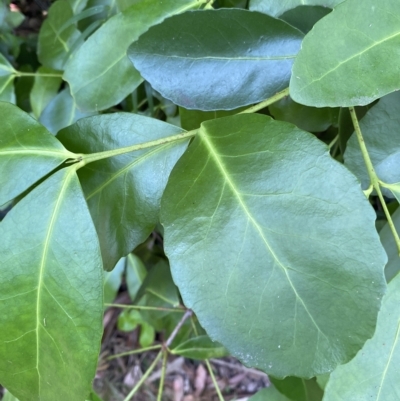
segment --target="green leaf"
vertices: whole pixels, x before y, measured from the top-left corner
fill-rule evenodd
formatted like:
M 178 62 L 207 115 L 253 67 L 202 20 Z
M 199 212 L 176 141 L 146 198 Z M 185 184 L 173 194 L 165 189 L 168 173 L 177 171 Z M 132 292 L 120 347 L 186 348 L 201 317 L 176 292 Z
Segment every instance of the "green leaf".
M 339 367 L 332 373 L 325 390 L 324 401 L 348 400 L 361 401 L 367 400 L 382 401 L 400 399 L 400 389 L 398 385 L 400 353 L 400 315 L 399 311 L 400 297 L 400 276 L 396 276 L 389 285 L 387 294 L 383 298 L 382 307 L 378 317 L 377 328 L 372 339 L 367 341 L 362 349 L 352 361 L 345 365 Z
M 0 262 L 1 268 L 0 297 L 0 382 L 22 401 L 50 401 L 59 400 L 72 401 L 81 400 L 88 396 L 96 368 L 102 332 L 103 295 L 101 258 L 97 237 L 74 168 L 70 167 L 59 171 L 46 180 L 23 199 L 10 211 L 0 225 Z
M 322 6 L 332 8 L 345 0 L 250 0 L 250 4 L 249 6 L 250 10 L 258 11 L 264 13 L 268 14 L 272 16 L 277 17 L 281 15 L 288 10 L 293 9 L 299 6 L 305 5 L 312 6 Z
M 319 386 L 322 390 L 324 390 L 329 380 L 330 376 L 330 374 L 323 374 L 325 375 L 320 375 L 316 377 L 316 380 Z
M 182 356 L 186 358 L 203 360 L 210 358 L 218 358 L 230 355 L 229 354 L 225 347 L 224 347 L 219 343 L 213 341 L 206 335 L 196 337 L 192 338 L 180 344 L 176 347 L 169 351 L 173 354 Z
M 269 97 L 288 86 L 292 65 L 300 46 L 303 35 L 297 30 L 284 22 L 259 13 L 236 9 L 193 11 L 166 19 L 162 24 L 152 27 L 130 46 L 128 54 L 134 65 L 151 85 L 165 97 L 186 108 L 203 110 L 232 109 L 260 101 Z
M 122 256 L 125 256 L 148 237 L 158 220 L 160 201 L 171 170 L 186 148 L 187 141 L 177 143 L 171 143 L 102 160 L 92 163 L 77 171 L 99 236 L 105 270 L 111 270 Z M 68 149 L 79 149 L 79 153 L 94 153 L 142 143 L 180 133 L 182 129 L 154 119 L 127 113 L 114 113 L 83 119 L 61 131 L 58 137 Z
M 324 131 L 332 125 L 332 124 L 337 122 L 339 109 L 325 108 L 314 108 L 302 105 L 295 102 L 289 97 L 287 97 L 269 106 L 270 113 L 275 119 L 292 123 L 299 127 L 301 129 L 311 132 L 320 132 Z
M 63 70 L 65 64 L 70 57 L 73 44 L 78 40 L 81 34 L 77 28 L 75 23 L 71 23 L 66 26 L 66 22 L 73 18 L 74 14 L 70 4 L 66 1 L 56 1 L 48 11 L 48 15 L 40 29 L 38 41 L 38 57 L 40 62 L 46 67 L 57 70 Z
M 323 392 L 317 383 L 315 379 L 307 380 L 302 379 L 297 377 L 287 377 L 282 380 L 278 380 L 271 377 L 270 378 L 271 381 L 278 390 L 281 393 L 293 401 L 321 401 L 323 396 Z
M 14 103 L 15 101 L 14 85 L 13 84 L 16 72 L 12 66 L 4 56 L 0 52 L 0 101 L 5 101 L 9 102 Z
M 20 401 L 15 397 L 10 393 L 10 392 L 6 391 L 2 399 L 2 401 Z
M 179 0 L 163 2 L 162 6 L 158 0 L 145 0 L 136 3 L 124 11 L 111 18 L 86 41 L 70 61 L 66 67 L 64 75 L 64 79 L 69 82 L 72 94 L 79 108 L 90 111 L 96 111 L 108 108 L 120 102 L 142 82 L 140 75 L 131 64 L 126 54 L 129 45 L 134 41 L 152 25 L 159 23 L 168 16 L 187 10 L 200 3 L 196 0 Z
M 122 282 L 122 278 L 125 271 L 126 259 L 122 257 L 118 262 L 113 270 L 109 272 L 104 272 L 104 303 L 112 303 L 115 299 Z
M 49 131 L 55 135 L 62 129 L 74 123 L 78 120 L 85 117 L 91 116 L 98 113 L 92 112 L 84 112 L 79 109 L 71 95 L 69 88 L 65 88 L 54 97 L 48 104 L 40 116 L 39 120 Z
M 180 107 L 179 110 L 180 119 L 181 123 L 181 127 L 186 130 L 191 130 L 199 128 L 202 122 L 209 120 L 228 116 L 236 114 L 245 109 L 246 108 L 242 108 L 231 110 L 219 110 L 211 111 L 191 110 Z
M 162 260 L 152 267 L 145 278 L 142 285 L 135 298 L 133 303 L 137 303 L 145 293 L 151 294 L 165 302 L 170 306 L 177 307 L 180 303 L 178 292 L 176 287 L 172 279 L 170 269 L 166 261 Z
M 272 385 L 267 388 L 262 389 L 256 393 L 256 394 L 251 397 L 250 397 L 248 401 L 292 401 L 278 391 L 273 385 Z
M 45 128 L 34 119 L 17 107 L 9 103 L 0 102 L 0 121 L 4 122 L 0 138 L 0 205 L 2 205 L 19 195 L 33 184 L 67 159 L 75 156 L 74 154 L 66 150 L 59 141 L 52 136 Z
M 337 365 L 349 360 L 373 333 L 376 317 L 385 288 L 383 269 L 386 257 L 374 227 L 375 214 L 355 178 L 346 168 L 330 157 L 326 146 L 313 136 L 289 124 L 272 120 L 268 116 L 243 114 L 204 122 L 191 146 L 173 170 L 162 201 L 161 221 L 165 228 L 164 237 L 166 253 L 170 261 L 172 274 L 186 306 L 194 311 L 210 337 L 222 343 L 231 353 L 248 365 L 259 368 L 276 377 L 293 376 L 310 377 L 333 370 Z
M 135 255 L 131 253 L 126 258 L 127 263 L 126 266 L 126 282 L 128 289 L 129 295 L 132 300 L 134 300 L 147 274 L 147 270 L 140 258 Z
M 309 32 L 317 22 L 331 12 L 330 8 L 319 6 L 312 6 L 302 5 L 287 11 L 278 17 L 291 25 L 295 27 L 305 34 Z
M 378 103 L 369 110 L 360 122 L 360 126 L 366 146 L 378 177 L 384 182 L 391 184 L 396 183 L 400 181 L 400 134 L 399 130 L 400 120 L 400 92 L 395 92 L 380 99 Z M 363 157 L 361 153 L 357 138 L 353 133 L 347 144 L 345 155 L 344 153 L 345 164 L 361 181 L 363 189 L 367 189 L 370 185 L 370 181 Z M 384 189 L 384 194 L 389 197 L 394 197 L 390 191 Z
M 397 78 L 396 73 L 400 60 L 400 54 L 397 50 L 400 45 L 400 26 L 398 22 L 400 17 L 400 2 L 393 0 L 381 0 L 378 6 L 375 0 L 347 0 L 336 7 L 334 11 L 317 23 L 314 28 L 305 38 L 302 44 L 302 48 L 298 55 L 294 64 L 290 85 L 290 93 L 294 101 L 302 104 L 319 107 L 327 107 L 365 105 L 380 97 L 400 88 L 400 82 Z
M 30 94 L 30 100 L 33 113 L 36 118 L 39 118 L 42 112 L 49 103 L 57 94 L 62 81 L 61 76 L 57 76 L 57 71 L 44 67 L 40 67 L 38 70 L 38 75 L 35 76 L 32 90 Z
M 400 263 L 398 249 L 391 230 L 388 223 L 386 223 L 379 233 L 381 242 L 384 247 L 388 257 L 388 261 L 386 265 L 385 270 L 386 281 L 389 282 L 399 273 L 400 269 Z M 397 231 L 400 232 L 400 209 L 398 208 L 392 215 L 391 217 Z

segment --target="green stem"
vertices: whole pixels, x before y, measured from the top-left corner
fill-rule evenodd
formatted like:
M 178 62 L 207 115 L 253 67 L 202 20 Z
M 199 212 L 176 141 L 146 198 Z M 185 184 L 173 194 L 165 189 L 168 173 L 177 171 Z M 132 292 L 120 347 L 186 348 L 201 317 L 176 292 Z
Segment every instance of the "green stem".
M 136 305 L 116 304 L 114 303 L 105 303 L 104 306 L 128 309 L 147 310 L 160 311 L 177 312 L 181 313 L 186 311 L 186 309 L 182 307 L 173 308 L 157 307 L 148 306 Z
M 157 355 L 155 359 L 147 370 L 131 391 L 124 400 L 125 401 L 130 401 L 131 399 L 146 380 L 151 373 L 155 368 L 158 362 L 161 358 L 163 355 L 163 351 L 161 350 Z
M 31 72 L 33 73 L 27 72 L 15 71 L 15 74 L 13 74 L 17 77 L 53 77 L 62 78 L 62 73 L 57 74 L 55 73 L 47 73 Z
M 167 350 L 163 350 L 163 357 L 161 374 L 159 386 L 158 396 L 157 397 L 157 401 L 162 401 L 162 399 L 164 384 L 166 374 L 167 360 L 168 354 Z
M 277 93 L 271 97 L 259 103 L 244 110 L 237 114 L 252 113 L 253 113 L 260 110 L 265 108 L 274 103 L 289 95 L 289 88 L 287 88 L 282 91 Z
M 372 188 L 376 191 L 381 203 L 390 228 L 394 237 L 397 247 L 400 256 L 400 239 L 383 196 L 380 185 L 380 181 L 376 173 L 369 155 L 363 136 L 361 131 L 356 113 L 354 107 L 350 107 L 349 109 L 355 131 L 359 144 L 361 152 L 363 156 L 370 180 Z
M 148 148 L 186 139 L 194 137 L 197 133 L 198 129 L 189 131 L 167 137 L 143 143 L 117 149 L 101 152 L 90 154 L 78 154 L 75 160 L 80 162 L 81 160 L 84 165 L 100 160 L 136 151 Z M 253 113 L 264 108 L 289 95 L 289 88 L 286 89 L 259 103 L 236 114 Z
M 119 357 L 131 355 L 141 353 L 148 352 L 146 351 L 158 350 L 162 348 L 162 346 L 160 345 L 154 345 L 152 346 L 146 347 L 138 349 L 125 352 L 113 355 L 107 358 L 109 360 L 111 360 Z
M 208 359 L 205 359 L 205 362 L 207 366 L 210 376 L 212 380 L 217 393 L 218 397 L 220 401 L 225 401 L 220 389 L 217 382 L 213 371 L 210 363 Z
M 93 162 L 107 158 L 148 148 L 186 139 L 195 136 L 197 132 L 197 129 L 171 136 L 152 141 L 147 142 L 126 147 L 113 150 L 90 154 L 84 155 L 79 155 L 81 160 L 83 161 L 85 165 Z

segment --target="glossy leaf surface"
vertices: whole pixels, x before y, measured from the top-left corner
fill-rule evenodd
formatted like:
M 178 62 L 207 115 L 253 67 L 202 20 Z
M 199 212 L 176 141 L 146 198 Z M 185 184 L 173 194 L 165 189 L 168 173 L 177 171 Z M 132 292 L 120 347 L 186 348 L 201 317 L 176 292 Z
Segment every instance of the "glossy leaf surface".
M 268 14 L 272 16 L 277 17 L 281 15 L 287 11 L 303 5 L 316 6 L 323 6 L 327 7 L 332 8 L 344 0 L 250 0 L 250 4 L 249 6 L 250 10 L 259 11 Z
M 103 294 L 101 257 L 97 238 L 74 167 L 57 172 L 37 187 L 16 205 L 0 224 L 0 255 L 1 273 L 0 322 L 2 329 L 0 333 L 0 382 L 22 401 L 53 401 L 57 399 L 72 401 L 86 399 L 91 389 L 91 382 L 95 373 L 102 331 Z
M 75 23 L 67 24 L 73 17 L 73 11 L 70 4 L 66 1 L 57 1 L 49 8 L 48 15 L 40 29 L 38 41 L 38 57 L 43 66 L 57 70 L 63 70 L 64 65 L 71 55 L 72 45 L 79 39 L 80 33 Z
M 378 103 L 370 109 L 360 122 L 360 126 L 366 146 L 378 177 L 383 181 L 390 184 L 400 182 L 400 92 L 395 92 L 380 99 Z M 353 133 L 347 144 L 345 155 L 344 153 L 345 164 L 361 181 L 363 189 L 367 189 L 370 183 L 369 177 L 356 135 Z M 389 191 L 385 191 L 385 196 L 394 197 Z
M 331 375 L 326 388 L 324 400 L 329 401 L 349 400 L 356 401 L 372 400 L 377 401 L 395 400 L 400 399 L 400 389 L 398 383 L 400 360 L 400 313 L 399 309 L 400 299 L 400 276 L 396 276 L 389 285 L 387 293 L 383 299 L 381 312 L 379 312 L 376 332 L 371 340 L 367 341 L 363 348 L 352 361 L 345 365 L 338 367 Z
M 377 314 L 385 287 L 383 271 L 386 257 L 374 227 L 375 214 L 352 174 L 343 166 L 330 158 L 326 146 L 314 137 L 290 124 L 275 121 L 263 115 L 238 115 L 205 122 L 188 150 L 176 165 L 163 197 L 161 221 L 164 226 L 165 249 L 171 265 L 172 274 L 187 307 L 193 309 L 210 337 L 222 343 L 234 355 L 248 365 L 259 368 L 277 377 L 289 375 L 307 377 L 333 370 L 339 364 L 350 359 L 373 333 Z
M 151 85 L 165 97 L 188 109 L 212 110 L 223 109 L 232 109 L 260 101 L 271 96 L 288 85 L 292 65 L 300 46 L 303 35 L 296 29 L 281 21 L 260 13 L 237 9 L 193 11 L 167 19 L 161 24 L 153 27 L 129 47 L 128 54 L 134 65 Z
M 0 53 L 0 101 L 15 102 L 14 86 L 13 86 L 15 70 L 5 57 Z
M 211 340 L 207 335 L 191 338 L 181 343 L 173 349 L 171 349 L 171 353 L 173 354 L 182 356 L 186 358 L 203 360 L 210 358 L 220 358 L 229 355 L 228 351 L 220 344 Z
M 34 119 L 24 112 L 10 103 L 0 102 L 0 121 L 2 121 L 2 130 L 0 138 L 0 206 L 11 200 L 28 188 L 34 183 L 68 158 L 75 156 L 66 150 L 59 141 L 52 136 L 45 128 Z
M 396 0 L 381 0 L 378 6 L 375 0 L 347 0 L 336 7 L 334 11 L 317 23 L 314 28 L 305 38 L 302 44 L 302 48 L 294 64 L 290 85 L 290 92 L 292 97 L 296 102 L 311 106 L 326 107 L 365 105 L 380 97 L 400 88 L 400 82 L 392 71 L 397 71 L 400 60 L 400 26 L 398 22 L 400 17 L 400 3 Z
M 43 111 L 39 119 L 39 120 L 49 131 L 55 135 L 62 129 L 74 123 L 79 119 L 96 114 L 95 112 L 84 112 L 79 109 L 71 95 L 68 87 L 60 92 L 51 100 Z
M 138 2 L 111 18 L 87 40 L 70 61 L 66 67 L 64 78 L 69 82 L 73 96 L 78 106 L 84 110 L 91 111 L 103 110 L 120 102 L 142 82 L 142 78 L 132 65 L 126 54 L 129 45 L 133 42 L 152 25 L 159 23 L 166 17 L 189 9 L 200 3 L 195 0 L 183 0 L 167 1 L 162 3 L 158 0 L 146 0 Z
M 187 141 L 178 143 L 170 143 L 125 154 L 91 163 L 78 171 L 89 207 L 99 236 L 105 270 L 111 270 L 122 256 L 125 256 L 148 237 L 158 220 L 160 200 L 171 170 L 187 146 Z M 116 113 L 96 116 L 79 121 L 75 124 L 62 130 L 58 136 L 68 149 L 74 149 L 81 153 L 94 153 L 142 143 L 183 132 L 181 129 L 158 120 L 127 113 Z
M 33 113 L 36 118 L 39 118 L 42 112 L 51 100 L 56 96 L 62 81 L 61 77 L 57 71 L 44 67 L 40 67 L 37 72 L 40 73 L 35 76 L 33 87 L 30 93 L 30 101 Z

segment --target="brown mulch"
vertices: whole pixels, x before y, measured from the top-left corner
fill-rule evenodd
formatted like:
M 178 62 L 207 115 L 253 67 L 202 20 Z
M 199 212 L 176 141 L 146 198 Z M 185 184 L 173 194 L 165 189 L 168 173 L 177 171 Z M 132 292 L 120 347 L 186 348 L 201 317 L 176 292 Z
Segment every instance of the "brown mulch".
M 118 330 L 116 324 L 120 310 L 111 307 L 105 314 L 105 328 L 101 353 L 97 372 L 94 387 L 98 394 L 106 401 L 122 401 L 139 380 L 157 355 L 157 351 L 149 351 L 145 353 L 119 357 L 109 360 L 110 356 L 139 348 L 137 330 L 128 333 Z M 219 399 L 206 365 L 203 361 L 196 361 L 170 355 L 167 362 L 167 368 L 162 401 L 218 401 Z M 245 367 L 233 357 L 228 357 L 210 361 L 215 376 L 219 387 L 226 401 L 236 400 L 245 401 L 260 389 L 264 387 L 268 387 L 270 383 L 265 373 Z M 158 365 L 137 394 L 133 397 L 131 401 L 156 401 L 159 389 L 159 384 L 161 373 L 161 360 Z

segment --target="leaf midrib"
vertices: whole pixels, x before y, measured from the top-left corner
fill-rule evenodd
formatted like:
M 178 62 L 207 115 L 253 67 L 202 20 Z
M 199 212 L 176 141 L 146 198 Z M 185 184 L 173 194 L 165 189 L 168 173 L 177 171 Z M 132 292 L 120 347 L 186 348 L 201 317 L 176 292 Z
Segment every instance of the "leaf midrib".
M 304 309 L 317 329 L 329 342 L 328 338 L 320 328 L 309 311 L 304 301 L 298 293 L 290 277 L 286 267 L 281 262 L 275 253 L 264 234 L 261 227 L 260 227 L 243 200 L 240 193 L 237 189 L 219 155 L 215 147 L 207 136 L 206 130 L 202 127 L 199 131 L 199 136 L 205 145 L 225 181 L 230 187 L 232 192 L 238 201 L 240 206 L 255 229 L 256 229 L 270 254 L 284 273 L 296 297 L 301 303 Z
M 303 87 L 297 91 L 301 92 L 312 85 L 326 77 L 328 75 L 335 71 L 342 65 L 350 61 L 355 58 L 360 56 L 370 50 L 377 46 L 398 36 L 400 36 L 400 31 L 398 31 L 398 32 L 379 41 L 374 42 L 373 45 L 369 46 L 363 50 L 340 62 L 334 67 L 319 77 Z
M 44 284 L 44 278 L 43 278 L 46 266 L 46 264 L 51 238 L 60 208 L 61 205 L 64 198 L 64 195 L 71 179 L 75 173 L 75 169 L 71 169 L 64 179 L 63 183 L 56 202 L 53 212 L 51 216 L 49 225 L 45 240 L 44 245 L 42 256 L 39 268 L 37 291 L 36 314 L 36 369 L 39 377 L 38 384 L 38 394 L 41 394 L 40 386 L 41 382 L 39 366 L 39 357 L 40 353 L 39 347 L 40 343 L 39 330 L 41 324 L 40 319 L 41 294 L 43 290 Z

